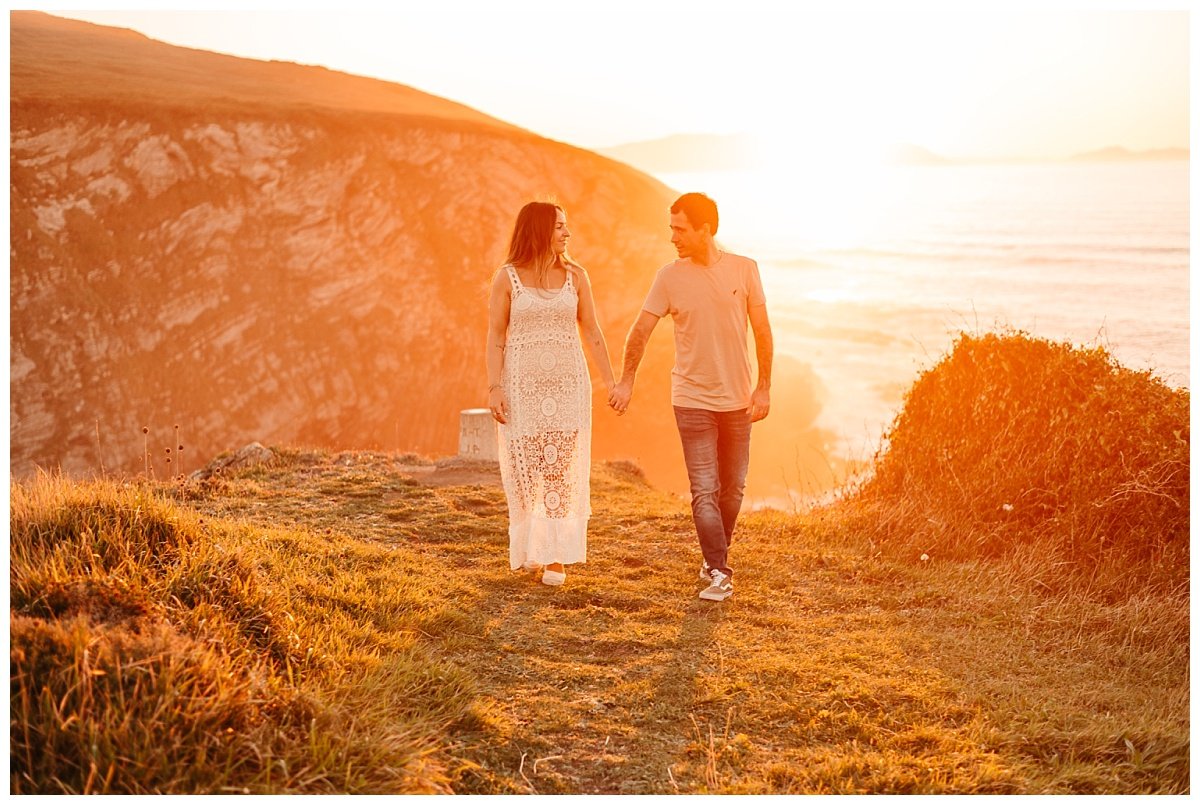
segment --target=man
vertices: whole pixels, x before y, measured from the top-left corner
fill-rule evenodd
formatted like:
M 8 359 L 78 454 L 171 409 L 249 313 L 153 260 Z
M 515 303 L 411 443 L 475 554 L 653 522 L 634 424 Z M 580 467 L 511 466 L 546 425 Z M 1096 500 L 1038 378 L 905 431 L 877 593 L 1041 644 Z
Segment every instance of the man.
M 634 379 L 648 340 L 660 317 L 671 315 L 674 324 L 675 364 L 672 374 L 672 400 L 690 483 L 693 517 L 704 560 L 700 573 L 707 586 L 698 594 L 702 600 L 723 601 L 732 594 L 732 572 L 728 555 L 748 468 L 751 423 L 765 418 L 769 411 L 773 341 L 757 264 L 751 259 L 719 250 L 713 240 L 719 225 L 716 203 L 702 193 L 687 193 L 670 206 L 670 228 L 678 259 L 659 270 L 638 318 L 626 338 L 622 379 L 614 388 L 608 403 L 621 415 L 631 400 Z M 755 335 L 758 370 L 758 384 L 752 388 L 747 339 L 747 320 Z

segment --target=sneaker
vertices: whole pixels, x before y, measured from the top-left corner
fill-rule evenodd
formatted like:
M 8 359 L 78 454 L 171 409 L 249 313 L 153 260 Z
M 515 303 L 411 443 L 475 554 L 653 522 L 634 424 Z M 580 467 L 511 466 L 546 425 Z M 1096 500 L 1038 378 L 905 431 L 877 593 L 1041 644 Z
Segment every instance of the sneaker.
M 732 583 L 729 576 L 714 568 L 710 572 L 710 585 L 699 593 L 699 598 L 706 600 L 717 601 L 722 601 L 729 597 L 733 592 Z
M 566 575 L 564 572 L 557 572 L 548 570 L 544 570 L 541 579 L 542 583 L 551 586 L 560 586 L 565 583 Z
M 711 569 L 706 560 L 703 560 L 699 575 L 699 580 L 708 584 L 711 580 L 710 575 Z

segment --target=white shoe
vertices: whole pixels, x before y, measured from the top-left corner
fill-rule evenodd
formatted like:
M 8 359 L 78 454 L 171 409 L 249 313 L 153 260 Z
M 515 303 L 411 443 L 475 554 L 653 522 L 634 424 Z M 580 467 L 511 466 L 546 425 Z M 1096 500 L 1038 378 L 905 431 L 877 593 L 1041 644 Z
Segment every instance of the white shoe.
M 531 560 L 527 560 L 521 566 L 523 570 L 530 571 L 535 571 L 540 570 L 543 566 L 540 564 Z
M 706 583 L 710 583 L 711 581 L 710 575 L 711 569 L 706 560 L 703 560 L 699 575 L 699 579 Z
M 714 568 L 710 572 L 710 585 L 699 593 L 699 599 L 715 601 L 722 601 L 729 597 L 733 591 L 732 584 L 729 576 Z
M 564 584 L 566 579 L 566 574 L 563 572 L 559 572 L 548 570 L 544 570 L 541 579 L 542 583 L 551 586 L 560 586 Z

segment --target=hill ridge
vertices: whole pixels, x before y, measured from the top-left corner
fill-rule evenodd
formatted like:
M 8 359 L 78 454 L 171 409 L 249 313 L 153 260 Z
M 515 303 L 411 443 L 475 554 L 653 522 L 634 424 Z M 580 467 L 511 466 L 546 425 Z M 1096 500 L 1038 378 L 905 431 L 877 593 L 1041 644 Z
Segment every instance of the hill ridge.
M 12 99 L 18 103 L 35 97 L 106 98 L 124 95 L 146 103 L 157 98 L 171 104 L 204 101 L 265 103 L 282 107 L 306 104 L 328 109 L 348 109 L 460 120 L 516 132 L 525 130 L 460 103 L 431 94 L 399 82 L 344 72 L 321 65 L 273 59 L 255 59 L 163 42 L 127 28 L 117 28 L 35 12 L 11 11 Z M 99 74 L 81 78 L 69 65 L 87 57 Z M 140 47 L 132 51 L 125 47 L 115 50 L 109 40 L 134 38 Z M 35 61 L 26 51 L 35 37 L 42 46 Z M 48 44 L 47 35 L 72 40 L 72 46 Z M 252 75 L 254 84 L 244 83 Z

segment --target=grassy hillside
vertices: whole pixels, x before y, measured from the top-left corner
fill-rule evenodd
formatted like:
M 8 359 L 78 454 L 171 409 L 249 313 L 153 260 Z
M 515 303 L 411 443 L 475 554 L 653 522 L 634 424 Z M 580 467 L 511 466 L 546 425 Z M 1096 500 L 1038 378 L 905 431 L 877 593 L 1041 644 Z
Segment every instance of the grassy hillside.
M 408 455 L 281 450 L 273 463 L 184 484 L 44 477 L 12 487 L 11 789 L 16 792 L 854 793 L 1184 793 L 1189 791 L 1189 631 L 1186 569 L 1167 570 L 1151 554 L 1124 553 L 1126 585 L 1053 584 L 1059 553 L 1018 548 L 912 554 L 898 519 L 881 526 L 882 486 L 806 515 L 766 511 L 745 514 L 733 549 L 738 591 L 722 605 L 697 600 L 699 558 L 686 503 L 650 488 L 631 465 L 596 465 L 588 558 L 559 589 L 507 569 L 506 506 L 493 469 L 425 463 Z M 885 463 L 902 456 L 899 421 Z
M 149 38 L 132 30 L 104 26 L 33 11 L 14 11 L 10 13 L 12 95 L 16 102 L 59 100 L 95 101 L 234 109 L 248 105 L 271 110 L 321 109 L 433 118 L 491 127 L 513 132 L 518 128 L 463 105 L 403 85 L 290 62 L 255 60 L 170 45 Z

